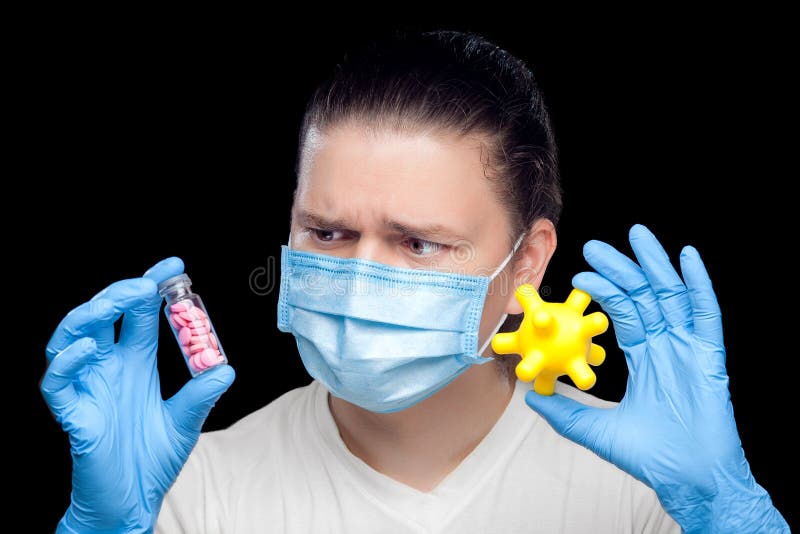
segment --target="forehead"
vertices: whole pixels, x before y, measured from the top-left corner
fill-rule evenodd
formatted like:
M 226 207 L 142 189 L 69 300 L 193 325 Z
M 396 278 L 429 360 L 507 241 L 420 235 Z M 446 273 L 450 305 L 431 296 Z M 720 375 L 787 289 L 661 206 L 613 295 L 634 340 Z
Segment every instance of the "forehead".
M 462 232 L 504 231 L 505 214 L 485 174 L 486 143 L 482 138 L 427 132 L 400 133 L 388 130 L 367 129 L 356 124 L 346 124 L 324 132 L 310 130 L 304 144 L 299 169 L 296 207 L 322 213 L 331 218 L 350 218 L 364 225 L 386 219 L 418 220 L 428 224 L 440 224 L 459 227 Z

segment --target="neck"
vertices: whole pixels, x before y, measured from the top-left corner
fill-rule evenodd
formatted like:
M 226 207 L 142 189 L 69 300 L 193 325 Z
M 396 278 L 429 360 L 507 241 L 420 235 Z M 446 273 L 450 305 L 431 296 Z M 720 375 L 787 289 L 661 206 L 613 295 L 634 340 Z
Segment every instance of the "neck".
M 408 409 L 399 412 L 384 414 L 373 413 L 329 394 L 329 405 L 343 441 L 351 452 L 377 471 L 407 485 L 424 492 L 430 491 L 465 459 L 489 432 L 500 417 L 511 399 L 515 381 L 499 373 L 494 362 L 472 366 L 447 386 L 427 399 Z

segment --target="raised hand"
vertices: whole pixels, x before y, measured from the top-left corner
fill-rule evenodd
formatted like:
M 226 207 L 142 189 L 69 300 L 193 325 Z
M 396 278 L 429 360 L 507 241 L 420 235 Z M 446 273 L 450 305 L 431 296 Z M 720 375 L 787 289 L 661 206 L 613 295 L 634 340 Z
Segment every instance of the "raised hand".
M 67 314 L 55 331 L 46 349 L 49 364 L 41 383 L 42 394 L 57 420 L 69 434 L 73 464 L 71 504 L 57 527 L 59 532 L 152 532 L 164 495 L 176 478 L 198 438 L 204 421 L 213 405 L 235 378 L 231 366 L 221 365 L 195 377 L 167 402 L 162 399 L 156 360 L 161 299 L 157 291 L 157 283 L 183 272 L 183 262 L 177 258 L 170 258 L 161 262 L 146 272 L 144 277 L 116 282 Z M 114 342 L 114 322 L 123 316 L 119 342 Z
M 629 372 L 625 396 L 614 409 L 591 408 L 560 395 L 542 396 L 531 390 L 525 401 L 546 419 L 556 431 L 608 460 L 654 489 L 666 511 L 688 532 L 789 532 L 788 527 L 765 490 L 754 481 L 739 438 L 728 388 L 720 309 L 708 275 L 697 251 L 688 245 L 680 254 L 681 280 L 655 236 L 643 226 L 637 225 L 630 230 L 630 242 L 638 264 L 604 242 L 590 241 L 583 247 L 586 260 L 596 271 L 576 274 L 572 285 L 590 294 L 611 317 L 618 343 L 625 355 Z

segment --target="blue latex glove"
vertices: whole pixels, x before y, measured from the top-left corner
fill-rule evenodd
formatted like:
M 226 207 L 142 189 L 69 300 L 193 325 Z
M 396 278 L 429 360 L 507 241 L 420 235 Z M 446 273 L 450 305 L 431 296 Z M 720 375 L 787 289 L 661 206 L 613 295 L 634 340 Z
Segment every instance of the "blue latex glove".
M 57 420 L 69 434 L 73 464 L 71 504 L 58 525 L 58 532 L 152 532 L 165 493 L 173 483 L 198 439 L 204 421 L 213 405 L 235 378 L 231 366 L 221 365 L 192 379 L 168 401 L 162 401 L 156 358 L 161 299 L 157 292 L 157 283 L 183 272 L 183 262 L 177 258 L 170 258 L 157 264 L 141 278 L 116 282 L 67 314 L 55 331 L 46 349 L 49 364 L 41 384 L 41 392 Z M 124 313 L 118 344 L 114 340 L 114 322 Z
M 542 396 L 530 390 L 525 398 L 528 405 L 542 415 L 557 432 L 600 455 L 655 490 L 665 510 L 689 533 L 706 532 L 744 533 L 767 532 L 789 532 L 789 527 L 773 505 L 767 492 L 755 481 L 740 442 L 728 389 L 720 310 L 711 283 L 697 250 L 687 245 L 680 255 L 682 282 L 655 236 L 643 226 L 637 225 L 630 230 L 630 242 L 639 265 L 606 243 L 590 240 L 583 249 L 586 260 L 596 271 L 576 274 L 572 285 L 590 294 L 611 317 L 618 344 L 624 352 L 629 372 L 626 393 L 618 406 L 608 409 L 589 407 L 559 395 Z

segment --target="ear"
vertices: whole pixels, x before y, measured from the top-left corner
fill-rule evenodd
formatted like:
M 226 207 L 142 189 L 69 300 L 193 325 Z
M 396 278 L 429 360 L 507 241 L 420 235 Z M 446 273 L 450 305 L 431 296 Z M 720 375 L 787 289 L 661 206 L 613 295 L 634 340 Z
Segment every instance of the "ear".
M 557 243 L 555 227 L 549 219 L 541 218 L 535 221 L 527 233 L 517 252 L 513 270 L 514 289 L 523 284 L 531 284 L 538 289 L 541 283 L 546 268 L 555 250 Z M 515 291 L 511 291 L 506 306 L 506 312 L 510 315 L 522 313 L 522 309 L 515 296 Z

